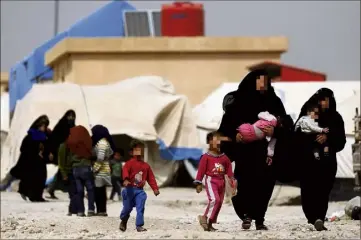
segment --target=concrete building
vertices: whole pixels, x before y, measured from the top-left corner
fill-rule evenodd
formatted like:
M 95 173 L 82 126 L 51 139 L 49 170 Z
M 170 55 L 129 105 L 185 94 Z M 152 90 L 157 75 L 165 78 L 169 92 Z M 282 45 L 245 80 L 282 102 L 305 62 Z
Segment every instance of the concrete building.
M 0 93 L 4 92 L 8 92 L 9 88 L 9 74 L 6 72 L 1 72 L 0 85 Z
M 288 41 L 286 37 L 186 37 L 168 38 L 164 37 L 152 38 L 142 38 L 68 38 L 61 41 L 45 54 L 45 64 L 51 67 L 54 71 L 53 81 L 70 82 L 81 84 L 105 84 L 137 76 L 154 75 L 163 77 L 171 81 L 174 85 L 177 93 L 186 95 L 193 105 L 201 103 L 211 92 L 224 82 L 234 81 L 238 82 L 248 71 L 248 66 L 264 61 L 280 62 L 281 54 L 288 50 Z

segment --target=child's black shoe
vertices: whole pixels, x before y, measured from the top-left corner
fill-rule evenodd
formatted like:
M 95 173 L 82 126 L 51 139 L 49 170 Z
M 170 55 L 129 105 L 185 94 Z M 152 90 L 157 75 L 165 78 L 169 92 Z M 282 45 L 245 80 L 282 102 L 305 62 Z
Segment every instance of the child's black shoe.
M 142 227 L 136 227 L 137 232 L 144 232 L 148 230 Z
M 124 232 L 126 231 L 127 227 L 127 220 L 121 220 L 119 227 L 120 230 Z
M 268 230 L 268 227 L 267 226 L 263 224 L 258 224 L 260 225 L 256 225 L 256 230 Z
M 208 226 L 208 230 L 212 232 L 214 232 L 218 230 L 219 229 L 214 228 L 210 223 Z

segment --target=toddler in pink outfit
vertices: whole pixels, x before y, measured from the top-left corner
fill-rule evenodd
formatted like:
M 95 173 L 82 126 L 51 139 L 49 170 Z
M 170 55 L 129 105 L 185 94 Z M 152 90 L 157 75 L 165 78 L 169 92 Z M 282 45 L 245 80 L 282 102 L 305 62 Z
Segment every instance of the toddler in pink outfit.
M 277 118 L 273 115 L 266 111 L 264 112 L 260 112 L 258 115 L 259 120 L 252 124 L 248 123 L 243 124 L 238 127 L 238 129 L 237 129 L 242 136 L 242 140 L 247 143 L 248 142 L 252 142 L 258 140 L 264 139 L 266 138 L 269 142 L 267 151 L 268 153 L 268 157 L 272 158 L 274 154 L 274 150 L 276 142 L 276 138 L 267 137 L 263 131 L 261 131 L 267 127 L 276 127 L 277 125 Z

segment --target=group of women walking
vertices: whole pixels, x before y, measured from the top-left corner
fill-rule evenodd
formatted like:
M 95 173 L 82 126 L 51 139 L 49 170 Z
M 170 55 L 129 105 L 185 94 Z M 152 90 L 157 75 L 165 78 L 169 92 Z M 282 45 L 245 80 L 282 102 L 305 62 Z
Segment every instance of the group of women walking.
M 99 215 L 106 215 L 106 186 L 111 184 L 110 168 L 108 160 L 115 150 L 115 146 L 107 128 L 101 125 L 94 126 L 91 130 L 91 136 L 84 126 L 75 126 L 76 115 L 74 110 L 68 110 L 55 126 L 52 132 L 49 128 L 49 118 L 45 115 L 40 116 L 31 126 L 23 140 L 20 149 L 20 156 L 16 165 L 11 169 L 10 173 L 11 179 L 16 179 L 20 180 L 18 191 L 23 199 L 33 202 L 44 202 L 43 193 L 46 184 L 47 174 L 46 164 L 52 164 L 59 165 L 59 169 L 55 176 L 53 181 L 48 185 L 49 198 L 56 198 L 54 192 L 59 189 L 68 191 L 70 201 L 68 214 L 76 214 L 84 217 L 84 188 L 87 188 L 88 200 L 88 215 L 95 215 L 95 207 Z
M 266 70 L 256 70 L 249 73 L 239 85 L 237 90 L 226 95 L 223 102 L 224 114 L 218 131 L 233 140 L 221 144 L 222 151 L 235 163 L 235 176 L 238 181 L 238 193 L 232 200 L 235 212 L 242 221 L 243 229 L 249 229 L 254 219 L 257 230 L 267 230 L 264 219 L 276 180 L 283 182 L 299 180 L 301 188 L 302 208 L 309 223 L 313 224 L 317 230 L 325 230 L 324 221 L 328 206 L 329 196 L 333 186 L 337 170 L 336 153 L 343 149 L 346 141 L 343 119 L 336 109 L 336 103 L 333 93 L 330 89 L 323 88 L 316 92 L 302 107 L 298 120 L 294 123 L 292 119 L 286 112 L 282 102 L 276 95 Z M 42 196 L 46 178 L 46 163 L 57 164 L 64 155 L 64 151 L 59 151 L 59 147 L 65 148 L 68 156 L 72 156 L 71 164 L 66 172 L 61 166 L 54 182 L 49 188 L 50 197 L 55 198 L 54 191 L 63 180 L 71 181 L 69 194 L 70 200 L 69 213 L 84 214 L 84 187 L 87 187 L 89 206 L 88 216 L 93 211 L 95 202 L 99 213 L 106 216 L 106 195 L 105 186 L 111 181 L 107 174 L 109 167 L 104 162 L 114 151 L 114 145 L 107 129 L 103 126 L 95 126 L 92 130 L 92 140 L 84 127 L 75 126 L 75 112 L 69 109 L 52 131 L 48 130 L 49 120 L 45 115 L 39 117 L 31 126 L 21 146 L 21 153 L 18 163 L 11 171 L 11 175 L 20 180 L 19 192 L 24 199 L 28 198 L 32 201 L 45 201 Z M 269 127 L 264 130 L 264 135 L 277 139 L 273 159 L 267 158 L 267 150 L 268 142 L 264 140 L 249 142 L 242 141 L 242 135 L 237 131 L 237 127 L 245 123 L 252 123 L 258 121 L 258 113 L 266 111 L 277 117 L 278 123 L 276 127 Z M 295 129 L 298 121 L 308 116 L 321 130 L 315 133 L 302 131 Z M 321 146 L 323 152 L 315 157 L 315 148 Z M 93 158 L 93 162 L 85 161 Z
M 276 95 L 266 70 L 254 70 L 245 77 L 236 91 L 228 93 L 224 98 L 223 102 L 224 114 L 218 131 L 233 140 L 221 144 L 222 151 L 235 163 L 235 176 L 238 181 L 238 194 L 232 200 L 234 209 L 239 218 L 243 221 L 242 225 L 243 229 L 249 229 L 254 219 L 257 230 L 267 230 L 264 219 L 276 180 L 283 182 L 300 181 L 302 202 L 302 207 L 309 224 L 313 224 L 318 231 L 325 230 L 324 222 L 328 206 L 329 196 L 333 186 L 337 170 L 336 153 L 342 150 L 346 142 L 343 119 L 336 109 L 336 103 L 332 90 L 325 88 L 318 90 L 303 106 L 298 120 L 294 124 L 291 117 L 286 112 L 282 102 Z M 243 142 L 241 134 L 237 131 L 237 127 L 245 123 L 252 123 L 258 121 L 258 113 L 266 111 L 277 117 L 279 124 L 274 128 L 270 127 L 264 130 L 265 135 L 277 139 L 274 156 L 271 160 L 267 157 L 268 140 L 262 140 L 251 142 Z M 310 114 L 321 129 L 328 129 L 327 132 L 314 133 L 298 131 L 294 127 L 301 118 Z M 315 147 L 327 145 L 327 154 L 322 154 L 316 159 L 315 154 Z

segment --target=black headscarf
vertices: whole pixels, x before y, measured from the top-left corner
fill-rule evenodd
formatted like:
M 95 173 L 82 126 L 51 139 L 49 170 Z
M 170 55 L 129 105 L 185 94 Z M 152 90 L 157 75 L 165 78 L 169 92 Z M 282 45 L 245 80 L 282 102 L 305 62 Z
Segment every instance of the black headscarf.
M 46 116 L 48 115 L 42 115 L 39 117 L 33 122 L 28 131 L 29 136 L 30 135 L 33 140 L 38 141 L 44 141 L 47 139 L 47 135 L 46 132 L 43 132 L 39 130 L 39 126 L 40 127 L 44 125 L 46 130 L 49 125 L 49 118 Z
M 321 88 L 313 95 L 305 103 L 302 107 L 297 121 L 296 122 L 302 117 L 306 115 L 307 115 L 307 109 L 311 106 L 315 106 L 315 105 L 320 107 L 320 101 L 325 99 L 328 98 L 329 100 L 329 108 L 327 109 L 321 110 L 321 107 L 320 110 L 320 117 L 318 121 L 321 122 L 326 118 L 333 114 L 337 113 L 336 106 L 336 100 L 334 96 L 334 94 L 332 90 L 328 88 Z
M 231 138 L 234 138 L 236 133 L 236 129 L 240 124 L 247 123 L 253 123 L 258 120 L 258 113 L 266 110 L 277 116 L 285 115 L 285 111 L 282 102 L 276 95 L 274 89 L 271 85 L 270 79 L 267 79 L 267 90 L 263 91 L 258 91 L 256 88 L 256 81 L 262 75 L 268 78 L 267 71 L 261 69 L 257 69 L 247 74 L 245 78 L 241 82 L 237 90 L 229 93 L 224 97 L 223 104 L 223 108 L 225 112 L 222 121 L 219 131 Z
M 94 147 L 99 141 L 100 140 L 104 138 L 108 141 L 112 150 L 114 151 L 116 150 L 115 145 L 111 136 L 108 129 L 105 126 L 101 125 L 96 125 L 91 129 L 92 135 L 92 142 Z
M 307 115 L 307 110 L 310 105 L 318 105 L 320 110 L 319 113 L 319 117 L 317 121 L 320 127 L 327 127 L 331 130 L 328 134 L 328 140 L 327 140 L 330 144 L 331 149 L 335 152 L 339 152 L 343 149 L 346 142 L 346 139 L 344 127 L 344 123 L 341 115 L 337 111 L 336 107 L 336 102 L 333 91 L 327 88 L 321 88 L 313 95 L 310 98 L 302 107 L 298 120 L 296 122 L 303 116 Z M 327 97 L 329 101 L 329 107 L 326 109 L 322 109 L 320 103 L 321 101 L 326 99 Z
M 68 138 L 70 131 L 71 128 L 75 126 L 75 121 L 76 115 L 74 110 L 68 110 L 58 122 L 55 126 L 52 132 L 51 137 L 51 142 L 54 149 L 57 150 L 58 146 L 62 143 Z M 70 120 L 68 120 L 68 115 L 74 117 Z
M 30 127 L 30 129 L 37 129 L 43 125 L 45 125 L 47 128 L 49 125 L 49 121 L 50 123 L 48 116 L 46 115 L 42 115 L 40 116 L 34 121 Z

